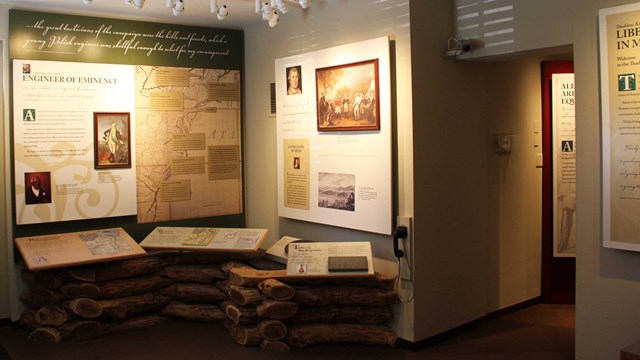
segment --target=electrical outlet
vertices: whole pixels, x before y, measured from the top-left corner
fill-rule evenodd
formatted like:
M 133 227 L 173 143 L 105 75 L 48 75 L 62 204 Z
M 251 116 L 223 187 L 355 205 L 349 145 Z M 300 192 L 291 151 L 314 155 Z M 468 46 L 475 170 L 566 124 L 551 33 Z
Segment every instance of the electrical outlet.
M 408 280 L 412 280 L 413 268 L 412 237 L 412 217 L 407 217 L 397 216 L 397 226 L 403 225 L 407 227 L 407 237 L 399 240 L 400 249 L 404 251 L 404 257 L 400 259 L 400 275 L 401 279 Z

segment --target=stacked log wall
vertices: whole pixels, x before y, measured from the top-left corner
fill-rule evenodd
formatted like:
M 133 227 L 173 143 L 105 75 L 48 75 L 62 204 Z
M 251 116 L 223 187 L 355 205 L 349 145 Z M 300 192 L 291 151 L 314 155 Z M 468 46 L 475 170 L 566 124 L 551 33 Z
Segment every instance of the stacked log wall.
M 251 254 L 226 254 L 170 252 L 134 259 L 55 270 L 32 272 L 23 269 L 22 277 L 30 286 L 21 294 L 21 299 L 28 308 L 20 317 L 20 324 L 31 332 L 29 337 L 34 340 L 54 342 L 81 340 L 112 332 L 159 324 L 170 319 L 213 323 L 225 326 L 236 343 L 246 346 L 258 346 L 267 350 L 285 352 L 294 347 L 304 347 L 318 344 L 346 342 L 397 347 L 399 337 L 384 324 L 391 319 L 391 305 L 397 302 L 397 294 L 393 289 L 393 279 L 384 277 L 304 278 L 287 276 L 283 265 Z
M 30 286 L 21 294 L 20 298 L 27 308 L 21 316 L 19 323 L 31 332 L 30 339 L 52 342 L 73 341 L 96 337 L 103 333 L 156 324 L 164 320 L 156 315 L 172 300 L 158 291 L 175 283 L 171 279 L 158 275 L 165 266 L 167 261 L 157 255 L 140 258 L 54 270 L 47 270 L 32 272 L 22 268 L 22 278 Z
M 229 301 L 223 304 L 226 314 L 233 323 L 230 329 L 231 336 L 239 344 L 247 346 L 259 345 L 264 349 L 279 351 L 288 351 L 293 347 L 304 347 L 326 343 L 357 343 L 373 345 L 398 346 L 399 338 L 386 324 L 392 317 L 391 305 L 398 302 L 398 294 L 393 288 L 393 279 L 378 274 L 374 277 L 324 277 L 312 278 L 287 276 L 285 270 L 257 270 L 237 267 L 229 270 Z

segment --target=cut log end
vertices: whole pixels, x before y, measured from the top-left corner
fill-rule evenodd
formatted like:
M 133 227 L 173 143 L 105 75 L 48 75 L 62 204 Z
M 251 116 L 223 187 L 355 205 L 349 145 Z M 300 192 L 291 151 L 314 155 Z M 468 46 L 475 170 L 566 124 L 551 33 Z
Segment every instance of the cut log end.
M 265 350 L 279 352 L 284 352 L 282 353 L 290 352 L 290 346 L 285 343 L 281 341 L 265 339 L 260 343 L 260 347 Z
M 256 305 L 262 302 L 262 298 L 261 294 L 258 289 L 250 287 L 246 287 L 234 285 L 230 285 L 229 292 L 229 299 L 234 303 L 240 305 Z
M 51 327 L 41 327 L 35 329 L 29 334 L 28 339 L 33 341 L 51 343 L 58 343 L 62 341 L 62 336 L 58 330 L 58 329 Z
M 257 306 L 256 310 L 258 314 L 261 318 L 283 320 L 291 317 L 295 314 L 298 309 L 298 304 L 293 302 L 287 301 L 279 301 L 271 300 L 267 299 Z
M 287 332 L 286 325 L 282 321 L 278 320 L 264 320 L 257 324 L 257 327 L 260 333 L 265 339 L 272 340 L 278 340 L 282 339 L 286 336 Z
M 59 326 L 70 320 L 73 316 L 58 305 L 44 306 L 35 313 L 35 318 L 36 322 L 42 325 L 47 326 Z
M 100 303 L 94 300 L 87 298 L 76 298 L 78 299 L 73 299 L 62 304 L 66 311 L 81 317 L 88 319 L 94 319 L 102 315 L 102 307 Z
M 263 340 L 263 336 L 260 333 L 256 326 L 249 326 L 238 324 L 232 324 L 230 331 L 231 335 L 235 342 L 241 345 L 246 346 L 252 346 L 257 345 Z
M 97 321 L 87 320 L 71 320 L 59 327 L 60 332 L 65 340 L 70 341 L 76 341 L 90 339 L 94 338 L 100 335 L 101 331 L 101 325 Z
M 276 300 L 285 301 L 293 298 L 295 294 L 295 290 L 291 286 L 287 285 L 276 279 L 266 279 L 257 285 L 259 290 L 264 294 L 270 298 Z

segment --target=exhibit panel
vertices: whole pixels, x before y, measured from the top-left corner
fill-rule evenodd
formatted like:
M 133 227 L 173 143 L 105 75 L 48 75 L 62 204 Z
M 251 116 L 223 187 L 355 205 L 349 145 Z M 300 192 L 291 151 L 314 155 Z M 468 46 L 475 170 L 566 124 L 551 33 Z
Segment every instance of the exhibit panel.
M 391 130 L 389 38 L 382 37 L 360 42 L 278 59 L 275 62 L 277 108 L 278 216 L 383 234 L 390 234 L 392 223 Z
M 142 66 L 136 66 L 134 93 L 136 111 L 137 147 L 136 156 L 137 192 L 138 196 L 137 213 L 138 222 L 145 223 L 242 213 L 242 189 L 240 71 L 236 70 Z
M 554 179 L 553 183 L 554 189 L 554 222 L 554 257 L 575 257 L 576 241 L 576 221 L 575 217 L 576 205 L 576 172 L 575 111 L 574 74 L 552 74 L 552 97 L 553 151 Z
M 600 39 L 600 65 L 602 116 L 602 182 L 603 204 L 603 245 L 606 247 L 627 250 L 640 251 L 640 192 L 638 161 L 638 152 L 640 148 L 640 128 L 636 119 L 640 104 L 640 91 L 637 87 L 636 77 L 640 70 L 639 52 L 637 47 L 638 37 L 635 24 L 640 16 L 640 4 L 629 5 L 599 10 Z
M 151 250 L 194 251 L 217 251 L 240 252 L 257 252 L 267 236 L 268 230 L 264 229 L 228 228 L 203 228 L 181 227 L 156 227 L 140 244 L 144 249 Z
M 138 241 L 153 229 L 140 224 L 198 219 L 191 225 L 205 225 L 204 221 L 224 218 L 233 227 L 244 226 L 242 118 L 242 88 L 243 36 L 241 31 L 57 14 L 10 10 L 10 56 L 13 60 L 14 105 L 13 124 L 14 141 L 16 225 L 55 223 L 74 220 L 95 220 L 96 227 L 124 226 Z M 18 236 L 29 235 L 33 228 L 18 228 Z M 55 224 L 48 232 L 56 232 Z
M 135 118 L 132 92 L 134 75 L 132 66 L 82 63 L 70 63 L 29 60 L 13 60 L 13 116 L 16 222 L 22 224 L 65 221 L 131 215 L 136 214 L 135 201 L 135 159 L 131 159 L 130 153 L 135 151 L 135 127 L 130 126 L 131 118 Z M 99 112 L 111 112 L 111 116 L 94 121 L 94 113 Z M 113 116 L 117 112 L 124 116 Z
M 28 269 L 32 271 L 70 267 L 80 265 L 105 262 L 137 257 L 143 257 L 147 255 L 144 249 L 137 244 L 122 228 L 111 228 L 98 230 L 18 238 L 16 240 L 16 244 Z

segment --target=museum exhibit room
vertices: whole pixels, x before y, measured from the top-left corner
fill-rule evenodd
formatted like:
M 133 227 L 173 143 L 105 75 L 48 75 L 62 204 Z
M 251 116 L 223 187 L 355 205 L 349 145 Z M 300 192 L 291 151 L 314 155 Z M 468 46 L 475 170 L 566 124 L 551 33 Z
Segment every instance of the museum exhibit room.
M 0 170 L 0 335 L 0 359 L 435 359 L 640 360 L 640 88 L 640 1 L 633 0 L 0 0 Z

